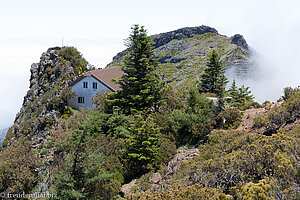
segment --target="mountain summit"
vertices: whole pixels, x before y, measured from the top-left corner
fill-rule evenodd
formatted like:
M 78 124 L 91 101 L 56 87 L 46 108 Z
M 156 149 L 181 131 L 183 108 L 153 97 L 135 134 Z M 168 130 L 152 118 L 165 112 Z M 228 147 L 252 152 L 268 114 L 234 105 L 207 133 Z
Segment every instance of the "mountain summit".
M 251 60 L 252 52 L 243 36 L 239 34 L 229 37 L 219 34 L 217 30 L 208 26 L 201 25 L 197 27 L 188 27 L 164 33 L 162 33 L 151 36 L 154 43 L 153 47 L 155 52 L 155 57 L 161 62 L 159 71 L 166 81 L 176 85 L 187 85 L 197 80 L 205 67 L 207 55 L 214 49 L 218 52 L 224 65 L 228 69 L 234 66 L 234 74 L 239 77 L 245 77 L 249 76 L 250 72 L 253 68 L 254 64 Z M 113 57 L 113 62 L 109 64 L 109 66 L 120 65 L 124 56 L 128 53 L 124 50 Z

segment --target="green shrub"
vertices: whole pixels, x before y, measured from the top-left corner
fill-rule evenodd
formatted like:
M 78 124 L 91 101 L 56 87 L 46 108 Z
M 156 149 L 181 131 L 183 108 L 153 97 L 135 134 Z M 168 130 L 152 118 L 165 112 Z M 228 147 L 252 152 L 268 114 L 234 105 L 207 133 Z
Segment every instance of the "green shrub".
M 260 200 L 268 200 L 272 199 L 270 197 L 271 186 L 267 183 L 265 179 L 264 179 L 262 180 L 261 180 L 257 183 L 250 182 L 244 186 L 242 187 L 241 192 L 242 199 L 245 200 L 259 199 Z
M 253 127 L 256 128 L 262 128 L 262 127 L 270 125 L 270 120 L 269 122 L 268 116 L 258 116 L 254 118 L 253 121 Z
M 117 195 L 120 190 L 121 185 L 124 181 L 123 172 L 123 167 L 120 159 L 122 154 L 120 152 L 123 147 L 123 139 L 115 138 L 108 134 L 108 126 L 105 124 L 112 115 L 97 112 L 91 110 L 91 111 L 82 115 L 79 114 L 64 121 L 56 131 L 56 138 L 52 139 L 60 142 L 55 143 L 56 149 L 53 163 L 56 163 L 56 170 L 53 170 L 55 179 L 51 186 L 53 192 L 57 195 L 57 199 L 85 199 L 89 197 L 94 197 L 100 199 L 110 199 Z
M 152 192 L 136 193 L 127 197 L 127 199 L 134 200 L 161 199 L 184 200 L 193 199 L 199 199 L 208 200 L 212 199 L 219 200 L 227 200 L 232 199 L 232 195 L 227 195 L 219 191 L 218 189 L 214 188 L 203 187 L 203 186 L 199 184 L 197 184 L 190 186 L 186 187 L 182 187 L 173 191 Z
M 159 149 L 158 150 L 158 154 L 156 156 L 155 162 L 155 166 L 160 166 L 162 164 L 167 164 L 170 160 L 176 153 L 176 145 L 168 139 L 164 138 L 160 138 L 159 141 L 158 145 Z
M 191 145 L 195 145 L 204 141 L 207 134 L 209 134 L 213 127 L 213 121 L 211 120 L 213 116 L 212 107 L 212 102 L 204 96 L 200 94 L 198 88 L 193 87 L 188 91 L 186 105 L 178 109 L 174 109 L 164 117 L 165 121 L 159 123 L 164 127 L 164 134 L 168 135 L 171 134 L 177 146 L 185 145 L 187 144 Z
M 36 184 L 37 176 L 35 169 L 40 166 L 39 159 L 38 161 L 37 153 L 31 150 L 30 140 L 23 138 L 19 138 L 19 141 L 14 142 L 11 146 L 8 147 L 4 150 L 0 152 L 0 192 L 11 193 L 20 193 L 24 192 L 29 194 L 33 188 Z
M 87 66 L 88 62 L 82 57 L 82 55 L 76 48 L 72 47 L 63 47 L 60 51 L 59 49 L 58 55 L 66 61 L 70 62 L 71 65 L 75 71 L 75 73 L 79 75 L 79 76 L 83 74 L 87 71 L 88 71 Z
M 234 108 L 228 108 L 223 111 L 220 112 L 217 117 L 217 122 L 219 127 L 228 129 L 233 128 L 237 128 L 239 125 L 242 119 L 242 115 L 240 111 L 238 109 Z
M 257 102 L 251 102 L 251 106 L 254 108 L 261 108 L 262 106 Z
M 271 108 L 272 104 L 270 101 L 266 100 L 266 101 L 262 103 L 262 107 L 266 109 L 267 110 L 269 110 Z
M 296 91 L 297 93 L 297 89 L 293 89 L 292 87 L 286 87 L 283 89 L 283 93 L 284 93 L 282 97 L 283 100 L 285 101 L 289 99 Z

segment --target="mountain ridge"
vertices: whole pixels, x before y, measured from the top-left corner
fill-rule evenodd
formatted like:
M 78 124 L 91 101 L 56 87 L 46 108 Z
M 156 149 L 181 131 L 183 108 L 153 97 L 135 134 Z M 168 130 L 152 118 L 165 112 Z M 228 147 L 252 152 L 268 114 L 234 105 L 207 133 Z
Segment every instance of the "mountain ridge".
M 233 66 L 236 66 L 235 74 L 243 78 L 251 75 L 250 71 L 254 69 L 254 61 L 251 59 L 253 52 L 242 35 L 236 34 L 231 37 L 219 34 L 217 30 L 208 26 L 202 25 L 203 26 L 191 27 L 187 27 L 163 33 L 156 34 L 151 36 L 154 42 L 153 47 L 155 54 L 154 58 L 158 59 L 161 64 L 159 70 L 158 70 L 165 79 L 165 81 L 175 85 L 188 85 L 197 81 L 202 73 L 204 68 L 206 67 L 206 60 L 207 56 L 211 50 L 216 49 L 225 67 L 228 69 Z M 127 54 L 127 50 L 124 50 L 113 57 L 113 61 L 107 66 L 122 65 L 123 63 L 123 57 Z

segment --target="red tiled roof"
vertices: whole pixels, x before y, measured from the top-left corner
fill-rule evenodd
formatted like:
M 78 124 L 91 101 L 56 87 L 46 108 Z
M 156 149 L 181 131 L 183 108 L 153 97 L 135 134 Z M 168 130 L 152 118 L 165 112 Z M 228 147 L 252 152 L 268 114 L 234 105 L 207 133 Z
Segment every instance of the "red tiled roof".
M 118 65 L 114 67 L 112 67 L 101 69 L 93 70 L 88 72 L 81 77 L 78 78 L 72 85 L 76 84 L 77 82 L 81 80 L 85 77 L 87 77 L 91 76 L 95 78 L 102 83 L 107 87 L 112 90 L 114 91 L 119 90 L 121 89 L 118 84 L 115 83 L 111 81 L 112 78 L 116 79 L 121 77 L 125 74 Z

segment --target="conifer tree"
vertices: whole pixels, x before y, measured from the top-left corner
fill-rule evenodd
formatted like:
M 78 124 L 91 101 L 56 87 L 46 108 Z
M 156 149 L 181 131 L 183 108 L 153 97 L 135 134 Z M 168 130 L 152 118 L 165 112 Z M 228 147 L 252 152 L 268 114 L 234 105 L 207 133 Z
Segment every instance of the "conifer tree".
M 155 162 L 155 158 L 156 160 L 159 149 L 158 145 L 159 139 L 159 129 L 156 125 L 151 116 L 144 120 L 143 116 L 135 115 L 136 119 L 130 128 L 131 134 L 127 140 L 126 149 L 123 153 L 125 154 L 123 159 L 127 161 L 129 172 L 128 176 L 132 178 L 140 175 L 152 168 Z
M 159 78 L 155 71 L 159 63 L 153 58 L 154 54 L 152 45 L 153 43 L 151 37 L 147 36 L 147 32 L 143 26 L 135 25 L 131 28 L 132 32 L 126 42 L 127 49 L 128 53 L 125 57 L 124 61 L 125 63 L 122 69 L 125 73 L 125 75 L 117 80 L 116 81 L 122 89 L 116 92 L 110 96 L 108 101 L 112 106 L 116 106 L 120 107 L 122 111 L 126 114 L 130 114 L 138 111 L 147 112 L 152 108 L 154 109 L 160 100 L 159 95 L 160 87 L 159 89 L 160 82 Z
M 73 130 L 68 140 L 59 144 L 59 146 L 64 147 L 64 160 L 63 167 L 55 176 L 55 182 L 53 185 L 53 191 L 56 195 L 56 199 L 62 200 L 67 199 L 86 199 L 92 196 L 96 199 L 109 199 L 104 196 L 110 194 L 104 194 L 106 191 L 105 184 L 118 175 L 117 173 L 106 173 L 106 170 L 101 171 L 102 163 L 102 154 L 101 149 L 94 149 L 92 141 L 96 138 L 103 132 L 102 127 L 103 119 L 107 114 L 98 115 L 96 112 L 90 112 L 85 121 L 79 122 L 78 127 Z M 95 188 L 99 188 L 96 191 Z
M 236 83 L 234 79 L 233 82 L 229 90 L 228 91 L 230 97 L 232 97 L 231 101 L 231 105 L 238 108 L 241 108 L 241 106 L 244 106 L 247 101 L 253 101 L 254 97 L 255 96 L 251 95 L 251 91 L 249 90 L 250 88 L 243 85 L 239 88 L 236 85 Z
M 250 89 L 249 87 L 245 87 L 243 84 L 240 89 L 239 87 L 239 91 L 240 97 L 243 101 L 251 101 L 255 98 L 253 97 L 255 96 L 251 95 L 251 91 L 248 89 Z
M 224 93 L 224 89 L 227 82 L 228 82 L 226 77 L 225 76 L 225 68 L 223 67 L 219 57 L 216 51 L 214 50 L 208 55 L 207 67 L 201 77 L 202 78 L 200 87 L 200 91 L 204 93 L 214 93 L 220 96 Z
M 235 80 L 233 80 L 232 84 L 228 91 L 228 93 L 231 98 L 231 105 L 235 107 L 238 107 L 239 101 L 239 91 L 237 86 Z
M 220 59 L 216 51 L 214 50 L 208 55 L 207 67 L 202 75 L 201 79 L 202 77 L 200 88 L 200 92 L 207 93 L 214 93 L 216 94 L 218 98 L 217 111 L 218 113 L 223 110 L 224 110 L 225 105 L 225 88 L 228 81 L 225 75 L 225 69 L 220 61 Z
M 237 81 L 233 80 L 232 84 L 228 91 L 229 93 L 232 97 L 237 95 L 238 91 L 238 86 L 237 88 L 236 82 Z

